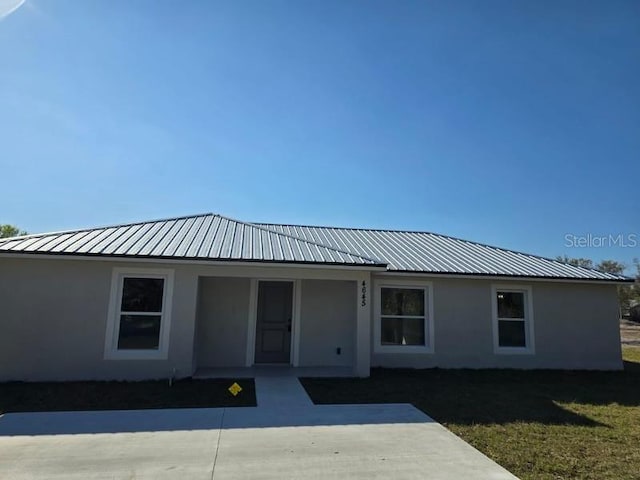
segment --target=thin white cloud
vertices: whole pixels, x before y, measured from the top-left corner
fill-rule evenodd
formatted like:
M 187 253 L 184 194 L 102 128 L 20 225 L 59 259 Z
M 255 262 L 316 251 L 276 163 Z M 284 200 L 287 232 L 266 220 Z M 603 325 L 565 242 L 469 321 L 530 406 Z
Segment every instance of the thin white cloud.
M 0 0 L 0 21 L 15 11 L 24 4 L 26 0 Z

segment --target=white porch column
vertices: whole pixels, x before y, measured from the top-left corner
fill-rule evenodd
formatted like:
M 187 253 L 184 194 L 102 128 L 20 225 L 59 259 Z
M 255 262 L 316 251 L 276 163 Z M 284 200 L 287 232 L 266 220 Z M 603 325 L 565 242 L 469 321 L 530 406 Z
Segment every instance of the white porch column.
M 371 352 L 371 272 L 364 272 L 358 276 L 357 285 L 357 304 L 356 337 L 355 362 L 354 373 L 360 377 L 368 377 L 370 374 Z

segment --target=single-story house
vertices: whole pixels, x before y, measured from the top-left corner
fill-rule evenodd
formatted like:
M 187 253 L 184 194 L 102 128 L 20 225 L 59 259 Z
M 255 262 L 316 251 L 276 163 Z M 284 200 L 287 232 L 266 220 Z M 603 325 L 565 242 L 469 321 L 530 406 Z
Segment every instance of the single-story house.
M 212 213 L 164 220 L 0 239 L 0 380 L 142 379 L 193 376 L 198 370 L 276 364 L 298 367 L 342 367 L 357 376 L 368 376 L 371 367 L 618 369 L 622 367 L 616 286 L 630 279 L 535 256 L 432 233 L 254 223 L 243 222 Z

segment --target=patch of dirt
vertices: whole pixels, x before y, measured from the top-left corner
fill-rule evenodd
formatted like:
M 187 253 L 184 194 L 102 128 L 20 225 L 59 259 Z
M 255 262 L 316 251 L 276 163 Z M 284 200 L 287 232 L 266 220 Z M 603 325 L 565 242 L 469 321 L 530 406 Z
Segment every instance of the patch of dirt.
M 631 322 L 626 320 L 621 320 L 620 325 L 621 341 L 623 345 L 636 346 L 640 346 L 640 323 Z

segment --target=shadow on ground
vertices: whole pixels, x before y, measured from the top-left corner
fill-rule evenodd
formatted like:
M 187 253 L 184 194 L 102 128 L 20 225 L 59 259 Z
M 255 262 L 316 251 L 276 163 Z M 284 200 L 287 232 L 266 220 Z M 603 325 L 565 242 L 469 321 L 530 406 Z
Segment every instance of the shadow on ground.
M 314 403 L 394 403 L 409 402 L 439 422 L 461 424 L 503 424 L 515 422 L 533 422 L 551 425 L 567 425 L 598 426 L 602 424 L 563 408 L 558 403 L 572 403 L 596 405 L 618 404 L 628 406 L 640 406 L 640 363 L 625 361 L 625 370 L 617 372 L 580 371 L 468 370 L 442 370 L 374 369 L 369 379 L 300 379 Z
M 101 434 L 151 432 L 185 432 L 189 431 L 295 427 L 318 427 L 360 425 L 384 425 L 435 424 L 433 420 L 410 404 L 385 404 L 379 405 L 317 405 L 301 407 L 264 407 L 173 409 L 105 411 L 51 412 L 16 413 L 0 415 L 0 438 L 15 436 Z

